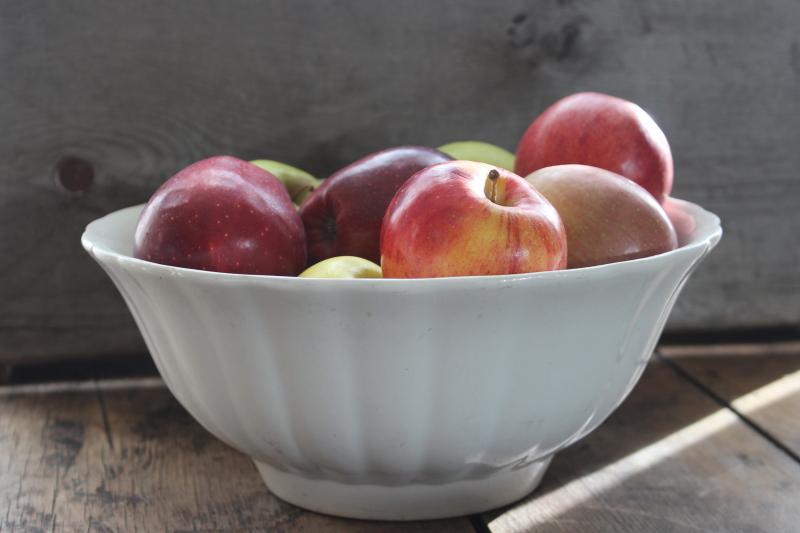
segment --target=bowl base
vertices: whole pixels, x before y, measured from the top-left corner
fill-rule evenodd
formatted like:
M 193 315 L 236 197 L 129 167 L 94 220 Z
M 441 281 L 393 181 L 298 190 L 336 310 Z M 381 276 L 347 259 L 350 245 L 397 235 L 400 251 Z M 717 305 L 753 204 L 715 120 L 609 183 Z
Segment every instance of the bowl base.
M 302 508 L 326 514 L 351 518 L 378 520 L 412 520 L 435 519 L 474 514 L 509 504 L 527 495 L 538 486 L 550 462 L 550 456 L 521 469 L 510 471 L 502 471 L 481 479 L 473 480 L 462 480 L 444 484 L 432 485 L 419 484 L 394 486 L 346 484 L 327 480 L 312 479 L 277 470 L 266 464 L 255 461 L 256 466 L 270 491 L 279 498 Z

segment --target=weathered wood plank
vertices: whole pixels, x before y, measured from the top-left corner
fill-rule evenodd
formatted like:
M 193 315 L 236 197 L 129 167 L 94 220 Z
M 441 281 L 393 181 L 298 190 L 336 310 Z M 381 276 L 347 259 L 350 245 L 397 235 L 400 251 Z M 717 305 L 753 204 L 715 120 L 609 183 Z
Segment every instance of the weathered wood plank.
M 700 203 L 719 213 L 725 221 L 726 237 L 680 298 L 670 328 L 757 326 L 800 323 L 800 247 L 795 236 L 800 232 L 800 149 L 800 5 L 794 0 L 693 1 L 619 0 L 406 1 L 402 2 L 230 1 L 161 2 L 111 3 L 94 0 L 51 2 L 0 2 L 0 192 L 0 300 L 0 358 L 144 352 L 133 322 L 109 281 L 81 250 L 77 242 L 85 224 L 102 213 L 143 201 L 166 178 L 191 161 L 214 154 L 278 158 L 323 175 L 372 150 L 402 143 L 437 144 L 459 138 L 480 138 L 512 148 L 529 121 L 552 101 L 571 92 L 590 89 L 613 93 L 640 102 L 661 122 L 671 141 L 676 161 L 676 195 Z M 69 155 L 90 163 L 93 173 L 78 165 L 58 165 Z M 87 182 L 90 173 L 94 183 L 85 195 L 69 191 Z M 55 168 L 73 169 L 58 185 Z
M 324 531 L 387 532 L 415 530 L 452 532 L 473 531 L 467 519 L 402 524 L 380 523 L 340 519 L 303 511 L 270 496 L 250 460 L 213 438 L 182 409 L 157 378 L 103 384 L 24 386 L 0 389 L 0 531 L 92 531 L 96 532 L 211 531 Z
M 655 362 L 648 367 L 641 381 L 621 407 L 597 430 L 581 442 L 557 455 L 542 485 L 532 496 L 503 512 L 486 516 L 490 530 L 498 532 L 641 532 L 645 531 L 764 532 L 795 530 L 800 516 L 796 501 L 800 490 L 800 465 L 747 426 L 729 410 L 723 408 L 663 363 Z M 722 368 L 729 362 L 718 358 L 712 368 Z
M 212 438 L 183 411 L 156 378 L 102 384 L 23 386 L 0 388 L 0 457 L 7 458 L 0 462 L 0 529 L 72 531 L 79 528 L 97 531 L 210 530 L 333 531 L 405 531 L 409 527 L 433 531 L 471 531 L 468 521 L 459 520 L 409 524 L 392 524 L 342 520 L 301 511 L 270 496 L 248 459 Z M 558 454 L 541 488 L 531 497 L 501 513 L 487 516 L 492 531 L 776 531 L 790 530 L 800 517 L 794 497 L 800 490 L 800 466 L 661 362 L 651 364 L 633 394 L 607 422 L 585 440 Z M 768 370 L 753 378 L 757 365 L 725 373 L 743 359 L 718 357 L 681 359 L 680 364 L 692 363 L 694 375 L 706 377 L 719 373 L 718 389 L 726 393 L 723 383 L 742 382 L 728 386 L 732 395 L 762 389 L 786 374 L 787 364 L 766 360 Z M 779 425 L 789 423 L 790 405 Z
M 795 453 L 800 457 L 800 343 L 785 343 L 772 346 L 750 346 L 746 354 L 743 350 L 733 357 L 728 357 L 721 361 L 719 355 L 702 355 L 708 350 L 703 347 L 695 347 L 695 353 L 690 356 L 687 347 L 681 353 L 685 356 L 671 360 L 691 376 Z M 674 353 L 667 349 L 666 353 Z

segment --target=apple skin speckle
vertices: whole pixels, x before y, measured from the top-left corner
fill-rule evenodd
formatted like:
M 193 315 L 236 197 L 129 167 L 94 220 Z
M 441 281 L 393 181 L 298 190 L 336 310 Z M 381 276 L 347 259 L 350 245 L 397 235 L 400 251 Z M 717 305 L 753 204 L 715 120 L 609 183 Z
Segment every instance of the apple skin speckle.
M 134 239 L 134 257 L 154 262 L 188 268 L 221 272 L 294 276 L 306 267 L 305 233 L 300 217 L 283 185 L 272 174 L 241 160 L 226 155 L 203 160 L 187 167 L 165 182 L 153 195 L 140 216 Z

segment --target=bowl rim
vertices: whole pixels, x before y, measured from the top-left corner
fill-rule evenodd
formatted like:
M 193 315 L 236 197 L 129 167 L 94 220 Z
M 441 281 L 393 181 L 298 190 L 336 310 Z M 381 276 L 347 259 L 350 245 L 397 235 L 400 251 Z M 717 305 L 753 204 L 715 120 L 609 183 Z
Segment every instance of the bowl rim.
M 304 278 L 288 276 L 230 273 L 200 270 L 161 264 L 136 258 L 131 255 L 118 252 L 97 242 L 97 238 L 111 220 L 133 210 L 141 210 L 145 204 L 139 204 L 119 209 L 94 220 L 87 225 L 81 237 L 81 242 L 86 251 L 99 262 L 104 263 L 111 260 L 126 268 L 171 277 L 192 277 L 196 279 L 224 283 L 245 281 L 258 283 L 273 282 L 304 286 L 336 285 L 379 286 L 443 285 L 453 283 L 481 284 L 487 282 L 510 282 L 540 278 L 550 279 L 601 274 L 610 274 L 650 263 L 669 262 L 678 255 L 707 251 L 719 241 L 722 235 L 722 229 L 719 217 L 697 204 L 670 196 L 670 201 L 683 212 L 691 216 L 696 223 L 696 231 L 705 230 L 695 236 L 691 241 L 668 252 L 630 260 L 580 268 L 526 273 L 471 276 L 455 276 L 432 278 Z

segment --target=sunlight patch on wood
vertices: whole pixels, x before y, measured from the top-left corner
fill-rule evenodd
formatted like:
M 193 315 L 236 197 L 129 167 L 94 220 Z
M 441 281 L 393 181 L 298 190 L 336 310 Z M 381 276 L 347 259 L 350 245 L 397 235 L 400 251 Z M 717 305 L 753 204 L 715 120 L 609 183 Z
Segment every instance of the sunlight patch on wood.
M 530 531 L 531 526 L 551 522 L 567 511 L 594 499 L 604 492 L 623 483 L 628 479 L 675 455 L 736 423 L 738 419 L 730 410 L 720 409 L 712 414 L 666 437 L 592 473 L 572 481 L 550 492 L 508 511 L 490 523 L 492 529 L 496 528 L 506 533 Z
M 517 506 L 498 517 L 490 523 L 491 529 L 506 533 L 530 531 L 533 526 L 552 522 L 569 510 L 595 500 L 605 492 L 625 482 L 629 479 L 649 469 L 739 422 L 738 416 L 728 409 L 721 409 L 621 459 L 583 477 L 574 480 L 556 489 Z M 743 414 L 766 407 L 800 392 L 800 370 L 739 397 L 732 404 Z
M 762 409 L 768 406 L 786 399 L 796 394 L 800 393 L 800 369 L 766 385 L 737 398 L 731 403 L 740 413 L 747 414 Z

